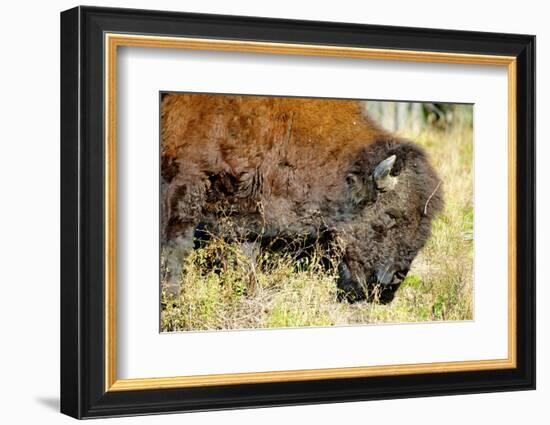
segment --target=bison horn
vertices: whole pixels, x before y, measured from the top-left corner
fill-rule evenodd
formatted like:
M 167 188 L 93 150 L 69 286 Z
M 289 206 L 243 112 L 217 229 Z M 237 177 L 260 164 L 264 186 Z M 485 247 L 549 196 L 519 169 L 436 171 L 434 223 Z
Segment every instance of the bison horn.
M 396 183 L 397 178 L 390 175 L 390 173 L 396 160 L 396 155 L 391 155 L 391 156 L 382 161 L 378 164 L 374 170 L 373 175 L 373 179 L 377 188 L 382 191 L 387 191 L 393 189 Z

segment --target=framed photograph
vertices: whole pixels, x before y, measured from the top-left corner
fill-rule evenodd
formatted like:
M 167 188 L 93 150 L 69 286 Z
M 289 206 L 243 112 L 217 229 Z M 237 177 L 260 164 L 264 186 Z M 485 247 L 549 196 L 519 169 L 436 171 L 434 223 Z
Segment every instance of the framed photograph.
M 121 9 L 78 7 L 61 13 L 61 258 L 61 412 L 80 418 L 535 389 L 535 36 Z

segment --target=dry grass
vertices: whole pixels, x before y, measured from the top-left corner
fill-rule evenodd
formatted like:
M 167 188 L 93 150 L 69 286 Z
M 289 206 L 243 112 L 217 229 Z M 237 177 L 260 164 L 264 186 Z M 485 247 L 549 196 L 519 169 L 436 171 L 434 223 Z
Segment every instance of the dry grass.
M 216 239 L 206 247 L 193 251 L 186 261 L 180 294 L 172 297 L 162 292 L 161 331 L 184 331 L 341 325 L 398 322 L 411 322 L 473 319 L 473 195 L 471 115 L 465 110 L 448 130 L 426 129 L 416 136 L 415 141 L 425 147 L 444 184 L 446 208 L 433 222 L 431 238 L 415 260 L 409 273 L 393 301 L 388 306 L 363 302 L 352 304 L 336 301 L 335 272 L 326 272 L 318 256 L 297 263 L 288 255 L 262 252 L 254 261 L 242 251 L 239 246 Z M 224 267 L 217 267 L 216 260 L 221 256 L 224 260 Z

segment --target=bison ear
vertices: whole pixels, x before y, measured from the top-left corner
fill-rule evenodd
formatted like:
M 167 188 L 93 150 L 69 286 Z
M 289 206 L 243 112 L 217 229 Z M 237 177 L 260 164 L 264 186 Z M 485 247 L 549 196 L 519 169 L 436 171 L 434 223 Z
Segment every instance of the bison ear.
M 365 185 L 363 179 L 358 173 L 350 172 L 346 177 L 346 181 L 348 186 L 348 190 L 349 190 L 348 194 L 353 204 L 358 205 L 362 202 L 365 196 Z
M 377 189 L 384 192 L 392 190 L 397 182 L 397 178 L 390 175 L 396 160 L 396 155 L 392 155 L 380 162 L 375 168 L 372 177 Z
M 363 180 L 358 174 L 351 172 L 346 176 L 346 181 L 350 187 L 357 189 L 361 189 L 363 185 Z

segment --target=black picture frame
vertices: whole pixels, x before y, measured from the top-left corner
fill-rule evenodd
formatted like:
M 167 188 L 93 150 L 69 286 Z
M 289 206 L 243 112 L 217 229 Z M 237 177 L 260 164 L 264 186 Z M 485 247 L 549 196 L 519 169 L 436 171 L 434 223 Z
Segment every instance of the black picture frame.
M 61 13 L 61 413 L 80 418 L 306 404 L 535 389 L 535 37 L 530 35 L 491 33 L 260 18 L 90 7 L 77 7 Z M 510 369 L 284 382 L 112 392 L 105 391 L 104 254 L 104 199 L 105 153 L 102 141 L 104 136 L 104 36 L 106 32 L 304 44 L 512 56 L 517 59 L 517 308 L 517 367 Z

